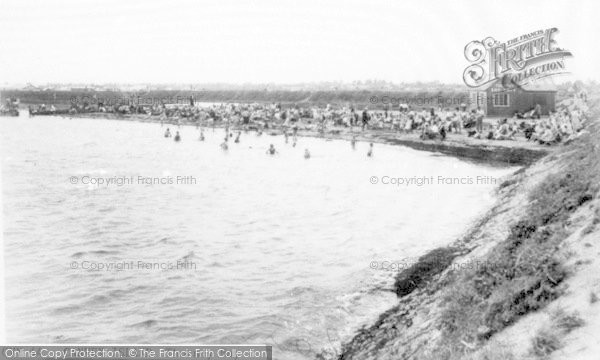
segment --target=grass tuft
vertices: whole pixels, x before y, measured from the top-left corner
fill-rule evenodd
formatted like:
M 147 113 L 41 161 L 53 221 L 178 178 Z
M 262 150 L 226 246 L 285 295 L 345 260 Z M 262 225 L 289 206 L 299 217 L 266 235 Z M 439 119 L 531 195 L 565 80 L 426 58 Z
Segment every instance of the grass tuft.
M 583 326 L 585 323 L 584 321 L 577 312 L 569 313 L 561 309 L 556 311 L 553 315 L 553 322 L 556 328 L 560 329 L 565 333 L 569 333 L 575 329 Z
M 561 341 L 558 335 L 554 332 L 546 330 L 540 330 L 532 340 L 531 349 L 531 353 L 535 356 L 540 359 L 547 359 L 550 354 L 562 347 Z

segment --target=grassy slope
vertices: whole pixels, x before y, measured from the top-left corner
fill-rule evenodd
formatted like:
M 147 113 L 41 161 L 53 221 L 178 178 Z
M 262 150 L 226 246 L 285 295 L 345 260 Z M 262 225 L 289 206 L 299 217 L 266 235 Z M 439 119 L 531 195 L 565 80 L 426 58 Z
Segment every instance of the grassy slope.
M 377 323 L 360 331 L 342 350 L 341 359 L 463 359 L 467 357 L 479 359 L 509 359 L 513 355 L 492 355 L 482 352 L 494 337 L 529 314 L 542 309 L 568 291 L 568 280 L 575 275 L 573 267 L 567 265 L 570 254 L 564 248 L 564 243 L 578 228 L 572 225 L 575 214 L 582 209 L 597 206 L 600 178 L 599 128 L 597 120 L 600 114 L 599 97 L 597 93 L 592 95 L 590 103 L 594 121 L 586 129 L 590 132 L 571 144 L 557 149 L 556 153 L 545 158 L 530 168 L 520 171 L 500 187 L 501 203 L 489 213 L 473 231 L 448 248 L 436 249 L 421 258 L 419 263 L 398 275 L 396 285 L 400 301 L 399 305 L 381 316 Z M 544 357 L 556 350 L 552 346 L 545 348 L 543 333 L 537 345 L 540 351 L 532 351 L 533 356 Z M 477 266 L 457 270 L 451 264 L 465 263 L 466 256 L 479 262 Z M 598 230 L 588 225 L 587 234 Z M 598 214 L 592 209 L 589 214 Z

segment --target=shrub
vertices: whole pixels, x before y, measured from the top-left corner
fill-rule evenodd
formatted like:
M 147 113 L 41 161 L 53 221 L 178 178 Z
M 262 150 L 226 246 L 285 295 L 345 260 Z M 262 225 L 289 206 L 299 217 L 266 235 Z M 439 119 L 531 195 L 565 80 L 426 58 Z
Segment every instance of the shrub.
M 460 253 L 458 248 L 454 247 L 444 247 L 435 249 L 420 257 L 417 262 L 407 269 L 399 273 L 396 278 L 395 285 L 396 292 L 399 297 L 406 296 L 423 284 L 431 279 L 436 275 L 445 270 Z

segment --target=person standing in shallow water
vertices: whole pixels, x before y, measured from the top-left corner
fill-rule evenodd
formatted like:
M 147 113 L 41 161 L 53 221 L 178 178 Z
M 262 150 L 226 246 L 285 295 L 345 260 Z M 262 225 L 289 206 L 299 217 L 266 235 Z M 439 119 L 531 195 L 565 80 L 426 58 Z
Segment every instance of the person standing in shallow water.
M 367 155 L 368 157 L 372 157 L 373 155 L 373 143 L 370 143 L 369 151 L 368 151 Z
M 178 131 L 177 130 L 175 137 L 174 136 L 174 141 L 179 142 L 181 139 L 181 137 Z
M 164 135 L 165 138 L 171 137 L 170 129 L 168 128 L 167 128 Z
M 305 149 L 304 156 L 305 159 L 309 159 L 311 157 L 310 153 L 308 149 Z
M 352 139 L 351 140 L 351 144 L 353 151 L 356 147 L 356 135 L 353 135 Z
M 266 153 L 270 155 L 273 155 L 277 153 L 277 152 L 273 144 L 270 144 L 270 146 Z

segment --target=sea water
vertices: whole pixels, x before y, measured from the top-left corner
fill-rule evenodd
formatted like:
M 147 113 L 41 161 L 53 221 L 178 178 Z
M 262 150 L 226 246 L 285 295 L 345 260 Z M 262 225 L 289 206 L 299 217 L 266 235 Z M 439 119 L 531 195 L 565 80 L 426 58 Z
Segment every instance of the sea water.
M 395 272 L 430 249 L 453 241 L 494 202 L 493 190 L 501 177 L 515 169 L 484 165 L 398 146 L 375 144 L 372 158 L 367 156 L 369 143 L 359 141 L 354 150 L 348 141 L 300 137 L 295 147 L 282 136 L 241 132 L 239 144 L 229 138 L 229 151 L 218 146 L 225 140 L 224 129 L 204 129 L 205 141 L 199 141 L 199 130 L 194 127 L 127 121 L 24 116 L 0 119 L 7 337 L 9 343 L 126 343 L 273 344 L 275 359 L 310 359 L 324 349 L 335 352 L 361 326 L 369 323 L 397 301 L 392 288 Z M 162 136 L 167 127 L 181 133 L 181 142 Z M 265 151 L 273 143 L 278 153 L 269 156 Z M 303 158 L 307 148 L 312 157 Z M 495 180 L 478 182 L 479 177 Z

